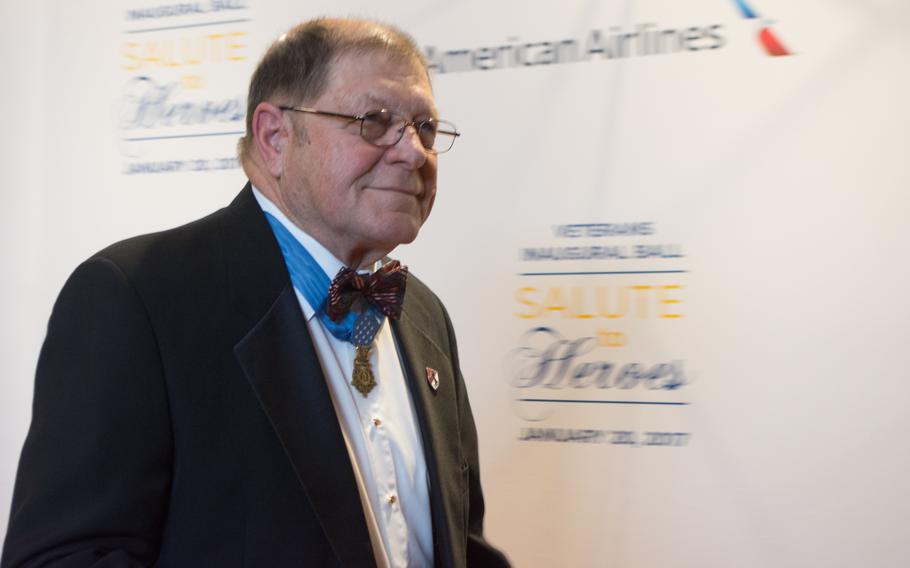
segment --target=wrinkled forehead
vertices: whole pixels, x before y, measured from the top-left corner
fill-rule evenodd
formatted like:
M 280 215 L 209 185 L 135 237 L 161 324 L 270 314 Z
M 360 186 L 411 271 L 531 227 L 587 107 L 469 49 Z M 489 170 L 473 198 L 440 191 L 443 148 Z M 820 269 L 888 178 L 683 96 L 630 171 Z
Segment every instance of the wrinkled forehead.
M 414 57 L 394 52 L 373 51 L 364 53 L 353 52 L 340 54 L 332 61 L 327 88 L 324 96 L 356 107 L 347 110 L 359 112 L 384 108 L 414 116 L 419 115 L 436 116 L 436 107 L 427 71 L 421 62 Z

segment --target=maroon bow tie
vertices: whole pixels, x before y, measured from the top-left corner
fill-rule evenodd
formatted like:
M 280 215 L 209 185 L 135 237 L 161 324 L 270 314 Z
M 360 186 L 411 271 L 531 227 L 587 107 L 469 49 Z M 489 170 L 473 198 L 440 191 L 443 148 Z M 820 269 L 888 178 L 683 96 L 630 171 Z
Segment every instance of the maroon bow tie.
M 400 316 L 408 271 L 407 267 L 394 260 L 385 265 L 371 275 L 364 276 L 347 267 L 341 268 L 330 285 L 326 311 L 332 321 L 339 322 L 348 314 L 354 304 L 359 300 L 363 300 L 374 305 L 385 315 L 391 319 L 396 319 Z

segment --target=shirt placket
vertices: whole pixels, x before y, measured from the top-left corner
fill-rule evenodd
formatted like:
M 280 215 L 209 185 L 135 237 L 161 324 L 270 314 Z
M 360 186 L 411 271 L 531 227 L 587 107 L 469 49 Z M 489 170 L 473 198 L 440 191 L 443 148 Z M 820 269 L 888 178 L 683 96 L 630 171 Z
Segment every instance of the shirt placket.
M 406 523 L 402 508 L 390 435 L 391 424 L 387 423 L 383 410 L 382 399 L 384 393 L 382 387 L 379 386 L 365 398 L 351 386 L 351 393 L 355 400 L 361 418 L 361 422 L 376 483 L 376 514 L 382 515 L 385 526 L 389 559 L 392 566 L 407 567 L 408 548 Z M 374 371 L 378 370 L 378 354 L 373 350 L 370 363 Z M 381 383 L 382 378 L 377 376 L 377 381 Z

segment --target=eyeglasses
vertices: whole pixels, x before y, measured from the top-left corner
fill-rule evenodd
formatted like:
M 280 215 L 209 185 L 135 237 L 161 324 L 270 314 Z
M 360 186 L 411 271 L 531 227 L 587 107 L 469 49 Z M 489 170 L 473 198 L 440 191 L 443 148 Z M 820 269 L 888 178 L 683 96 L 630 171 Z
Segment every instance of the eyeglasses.
M 405 117 L 392 111 L 385 109 L 369 111 L 361 115 L 351 115 L 317 110 L 312 108 L 280 106 L 281 110 L 314 114 L 346 119 L 352 122 L 356 121 L 360 122 L 360 134 L 363 139 L 372 144 L 381 147 L 390 147 L 395 145 L 401 140 L 407 127 L 413 125 L 425 150 L 431 153 L 438 154 L 446 152 L 452 148 L 456 138 L 461 135 L 453 124 L 433 118 L 417 121 L 409 120 Z

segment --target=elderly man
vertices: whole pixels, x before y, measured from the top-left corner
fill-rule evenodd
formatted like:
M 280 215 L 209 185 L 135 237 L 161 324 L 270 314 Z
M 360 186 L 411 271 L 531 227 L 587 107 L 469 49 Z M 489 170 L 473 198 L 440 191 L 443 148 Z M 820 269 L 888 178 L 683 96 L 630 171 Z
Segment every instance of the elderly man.
M 228 207 L 187 226 L 114 244 L 83 263 L 67 282 L 55 306 L 38 366 L 33 422 L 22 454 L 2 566 L 176 566 L 180 567 L 393 566 L 496 566 L 508 564 L 481 536 L 484 503 L 479 482 L 477 440 L 449 317 L 434 294 L 386 254 L 416 237 L 434 203 L 438 154 L 450 149 L 458 134 L 453 125 L 438 119 L 424 59 L 412 39 L 394 28 L 366 21 L 322 19 L 300 25 L 278 39 L 264 56 L 251 81 L 246 135 L 240 145 L 241 160 L 250 182 Z

